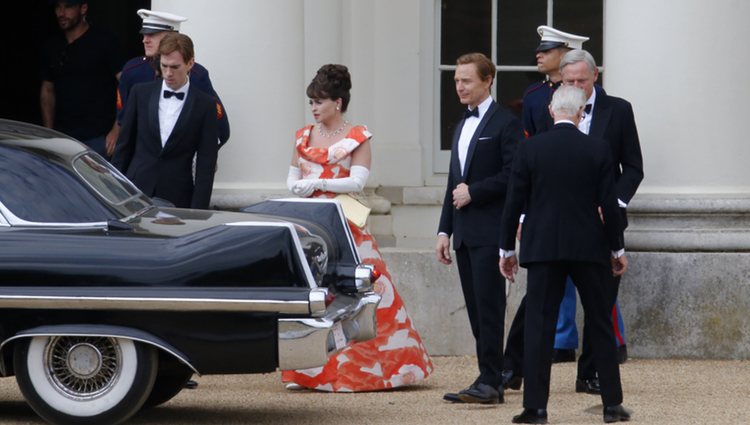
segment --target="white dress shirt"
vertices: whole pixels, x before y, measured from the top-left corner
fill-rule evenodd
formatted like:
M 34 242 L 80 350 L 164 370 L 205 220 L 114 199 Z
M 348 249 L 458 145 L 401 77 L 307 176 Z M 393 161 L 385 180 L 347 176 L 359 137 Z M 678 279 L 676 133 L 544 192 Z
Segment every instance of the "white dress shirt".
M 596 96 L 596 90 L 592 90 L 592 94 L 591 95 L 586 102 L 586 105 L 591 105 L 591 111 L 588 113 L 584 112 L 580 121 L 577 126 L 578 126 L 579 130 L 585 134 L 589 135 L 593 115 Z
M 461 174 L 463 175 L 470 142 L 481 120 L 491 104 L 493 100 L 491 96 L 488 96 L 484 101 L 477 106 L 479 117 L 469 117 L 465 119 L 458 142 L 457 150 L 459 159 Z
M 186 99 L 190 84 L 189 79 L 186 84 L 176 90 L 173 90 L 167 86 L 165 81 L 162 82 L 162 90 L 159 94 L 159 105 L 158 109 L 159 117 L 159 127 L 162 147 L 164 147 L 168 139 L 172 132 L 182 110 Z M 166 99 L 163 94 L 165 90 L 172 91 L 178 93 L 185 93 L 185 97 L 182 101 L 175 96 Z

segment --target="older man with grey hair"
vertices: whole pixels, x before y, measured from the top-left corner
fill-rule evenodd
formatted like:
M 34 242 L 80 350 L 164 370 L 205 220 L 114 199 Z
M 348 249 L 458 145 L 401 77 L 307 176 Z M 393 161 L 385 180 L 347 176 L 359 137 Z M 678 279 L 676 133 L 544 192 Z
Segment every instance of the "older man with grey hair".
M 520 249 L 522 256 L 520 265 L 528 269 L 525 323 L 523 412 L 513 418 L 513 423 L 547 423 L 547 405 L 549 397 L 550 375 L 556 322 L 567 276 L 571 276 L 579 292 L 584 309 L 587 331 L 593 348 L 595 365 L 599 372 L 604 423 L 630 420 L 630 412 L 621 405 L 623 397 L 613 331 L 609 314 L 611 310 L 610 294 L 607 288 L 613 274 L 619 276 L 626 271 L 627 265 L 622 238 L 622 224 L 614 184 L 614 170 L 608 145 L 603 140 L 588 136 L 578 130 L 577 125 L 583 115 L 586 98 L 584 91 L 575 87 L 565 86 L 555 91 L 549 109 L 555 123 L 553 128 L 520 144 L 515 156 L 501 222 L 499 267 L 503 276 L 512 282 L 519 263 L 515 250 L 515 233 L 520 214 L 525 208 L 526 215 Z
M 623 230 L 627 227 L 627 218 L 626 209 L 644 176 L 642 155 L 632 105 L 624 99 L 608 95 L 603 88 L 595 84 L 598 80 L 599 72 L 593 56 L 585 50 L 577 49 L 569 51 L 562 59 L 560 65 L 563 84 L 580 88 L 584 91 L 587 100 L 583 115 L 578 125 L 579 130 L 586 134 L 605 140 L 610 149 L 615 167 L 615 190 L 622 218 Z M 578 362 L 576 385 L 576 392 L 598 393 L 599 385 L 593 359 L 595 354 L 588 342 L 587 329 L 584 325 L 582 352 Z M 620 278 L 616 277 L 606 286 L 611 289 L 610 295 L 612 320 L 619 361 L 622 363 L 627 357 L 624 332 L 624 325 L 617 300 Z

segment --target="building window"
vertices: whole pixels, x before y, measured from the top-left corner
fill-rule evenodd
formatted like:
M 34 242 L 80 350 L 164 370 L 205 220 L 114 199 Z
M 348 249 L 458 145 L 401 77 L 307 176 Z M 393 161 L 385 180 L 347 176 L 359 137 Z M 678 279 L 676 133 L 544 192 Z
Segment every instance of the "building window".
M 445 0 L 437 0 L 440 5 L 438 16 L 439 40 L 439 53 L 438 78 L 440 102 L 439 123 L 440 144 L 437 148 L 435 172 L 446 172 L 453 133 L 465 107 L 458 102 L 453 81 L 456 60 L 460 55 L 470 52 L 481 52 L 491 58 L 497 67 L 498 73 L 492 89 L 494 98 L 520 116 L 524 91 L 531 84 L 540 80 L 544 77 L 536 71 L 535 49 L 540 39 L 535 29 L 540 25 L 549 25 L 564 31 L 589 37 L 584 46 L 601 66 L 603 38 L 603 14 L 604 0 Z

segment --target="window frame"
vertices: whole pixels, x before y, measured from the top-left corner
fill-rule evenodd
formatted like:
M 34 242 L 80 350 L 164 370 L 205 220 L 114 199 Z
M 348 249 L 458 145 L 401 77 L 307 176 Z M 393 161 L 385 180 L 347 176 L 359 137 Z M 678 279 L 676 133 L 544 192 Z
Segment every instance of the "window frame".
M 443 72 L 453 72 L 456 68 L 455 64 L 447 65 L 441 64 L 442 30 L 442 13 L 441 0 L 434 0 L 435 11 L 434 15 L 435 41 L 434 57 L 435 59 L 433 85 L 433 91 L 435 98 L 433 114 L 433 132 L 434 136 L 432 142 L 432 175 L 448 174 L 451 150 L 441 150 L 441 143 L 442 130 L 441 113 L 442 102 L 441 83 Z M 537 72 L 536 66 L 530 65 L 499 65 L 497 59 L 497 26 L 498 0 L 491 0 L 491 59 L 496 68 L 498 74 L 506 72 Z M 546 13 L 546 25 L 555 27 L 553 16 L 555 0 L 547 0 Z M 493 84 L 491 88 L 491 96 L 497 100 L 497 84 Z M 606 0 L 603 0 L 602 21 L 606 14 Z M 600 63 L 598 67 L 600 74 L 604 69 L 600 59 Z M 604 53 L 604 47 L 602 46 L 602 57 Z

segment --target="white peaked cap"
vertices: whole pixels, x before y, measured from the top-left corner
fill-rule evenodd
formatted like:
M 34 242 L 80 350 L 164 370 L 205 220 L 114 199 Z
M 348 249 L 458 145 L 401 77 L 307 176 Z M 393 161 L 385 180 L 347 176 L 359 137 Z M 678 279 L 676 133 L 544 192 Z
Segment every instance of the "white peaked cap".
M 549 50 L 558 47 L 566 47 L 572 49 L 581 49 L 584 42 L 590 39 L 587 37 L 581 36 L 564 32 L 548 26 L 542 25 L 537 28 L 537 31 L 541 38 L 540 43 L 536 50 L 537 52 Z
M 136 12 L 143 20 L 142 28 L 140 32 L 142 34 L 150 34 L 163 31 L 172 31 L 179 32 L 181 23 L 187 21 L 188 18 L 181 16 L 165 12 L 146 10 L 148 9 L 141 9 Z

